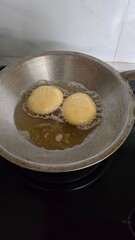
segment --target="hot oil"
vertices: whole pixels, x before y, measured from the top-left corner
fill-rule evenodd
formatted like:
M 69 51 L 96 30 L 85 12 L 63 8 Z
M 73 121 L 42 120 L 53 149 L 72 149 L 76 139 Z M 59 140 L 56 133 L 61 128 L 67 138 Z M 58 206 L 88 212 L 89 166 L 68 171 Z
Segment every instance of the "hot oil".
M 92 131 L 92 129 L 85 130 L 85 131 L 78 129 L 78 128 L 67 123 L 63 123 L 50 119 L 45 119 L 47 120 L 37 118 L 33 118 L 26 114 L 22 109 L 22 107 L 23 101 L 20 101 L 16 108 L 15 113 L 15 123 L 17 128 L 20 132 L 22 136 L 26 138 L 34 144 L 40 147 L 44 147 L 45 149 L 52 150 L 60 149 L 62 150 L 66 148 L 70 148 L 74 146 L 82 143 Z
M 102 113 L 97 113 L 97 117 L 99 115 L 95 121 L 92 126 L 88 126 L 81 128 L 74 126 L 63 121 L 59 121 L 55 120 L 55 116 L 51 115 L 47 118 L 43 116 L 36 117 L 36 116 L 32 117 L 31 114 L 27 114 L 23 107 L 26 99 L 26 95 L 24 95 L 21 99 L 16 107 L 14 117 L 16 126 L 22 136 L 31 142 L 39 147 L 42 147 L 48 150 L 55 150 L 57 149 L 62 150 L 67 148 L 71 148 L 77 145 L 79 145 L 88 139 L 89 139 L 96 125 L 98 125 L 101 119 L 101 114 Z M 62 88 L 66 89 L 67 90 L 69 94 L 74 92 L 79 90 L 80 92 L 81 88 L 81 85 L 73 84 L 68 85 L 64 85 L 56 84 Z M 82 90 L 84 91 L 84 89 L 82 86 Z M 98 101 L 97 104 L 99 104 Z M 43 80 L 42 83 L 43 85 Z

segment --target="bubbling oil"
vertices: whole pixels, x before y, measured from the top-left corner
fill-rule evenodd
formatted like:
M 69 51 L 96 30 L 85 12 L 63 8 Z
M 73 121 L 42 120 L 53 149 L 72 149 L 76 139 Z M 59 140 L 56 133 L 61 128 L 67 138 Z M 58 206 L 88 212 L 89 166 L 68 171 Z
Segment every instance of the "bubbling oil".
M 14 118 L 16 126 L 21 135 L 32 143 L 38 146 L 38 147 L 42 147 L 48 150 L 57 150 L 57 149 L 61 150 L 74 147 L 74 146 L 82 144 L 90 138 L 96 127 L 99 125 L 103 118 L 103 111 L 102 107 L 101 100 L 98 94 L 85 88 L 82 84 L 76 83 L 75 82 L 63 83 L 41 80 L 35 84 L 23 94 L 15 109 Z M 66 122 L 61 113 L 61 108 L 63 104 L 65 99 L 70 95 L 76 92 L 82 92 L 88 94 L 92 98 L 96 105 L 96 109 L 97 111 L 96 116 L 91 123 L 84 126 L 74 126 Z M 27 102 L 28 98 L 34 89 L 43 85 L 48 85 L 57 86 L 63 93 L 63 101 L 59 107 L 55 111 L 50 114 L 37 114 L 30 111 L 27 106 Z

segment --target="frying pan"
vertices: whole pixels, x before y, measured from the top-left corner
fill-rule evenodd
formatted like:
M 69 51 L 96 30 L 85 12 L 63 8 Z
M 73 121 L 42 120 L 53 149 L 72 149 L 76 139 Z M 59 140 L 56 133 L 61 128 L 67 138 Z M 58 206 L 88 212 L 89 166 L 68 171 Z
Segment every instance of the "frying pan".
M 135 71 L 131 72 L 120 73 L 107 64 L 100 60 L 91 56 L 75 52 L 59 51 L 47 52 L 39 55 L 26 57 L 11 65 L 2 70 L 0 74 L 0 154 L 6 159 L 17 165 L 25 168 L 42 172 L 68 172 L 86 168 L 102 161 L 118 149 L 127 137 L 133 125 L 135 117 L 135 100 L 131 89 L 128 82 L 130 80 L 135 79 Z M 71 81 L 80 83 L 90 90 L 95 92 L 101 96 L 104 112 L 104 116 L 103 120 L 91 138 L 83 144 L 74 147 L 69 149 L 61 150 L 54 150 L 50 151 L 36 146 L 22 137 L 16 128 L 14 121 L 14 110 L 20 98 L 20 93 L 27 90 L 32 84 L 42 79 L 50 81 L 58 81 L 67 82 Z

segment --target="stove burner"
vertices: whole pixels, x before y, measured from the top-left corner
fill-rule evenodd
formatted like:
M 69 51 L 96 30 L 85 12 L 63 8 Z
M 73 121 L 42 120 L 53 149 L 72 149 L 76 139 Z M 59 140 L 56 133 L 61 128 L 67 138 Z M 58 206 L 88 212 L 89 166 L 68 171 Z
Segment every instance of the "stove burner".
M 135 209 L 132 209 L 128 218 L 128 224 L 132 234 L 133 234 L 134 238 L 135 236 Z
M 104 161 L 97 164 L 88 168 L 72 172 L 64 173 L 46 173 L 38 172 L 22 168 L 12 164 L 12 167 L 15 172 L 21 180 L 23 180 L 26 184 L 39 190 L 46 191 L 56 192 L 60 191 L 61 192 L 77 190 L 81 189 L 90 185 L 99 179 L 106 171 L 111 164 L 113 159 L 113 157 L 109 157 L 111 158 L 104 160 Z

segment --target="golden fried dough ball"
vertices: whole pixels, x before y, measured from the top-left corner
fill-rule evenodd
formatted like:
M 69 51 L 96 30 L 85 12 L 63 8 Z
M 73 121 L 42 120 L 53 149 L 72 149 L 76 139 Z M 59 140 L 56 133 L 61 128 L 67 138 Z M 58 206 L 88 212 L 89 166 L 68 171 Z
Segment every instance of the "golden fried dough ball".
M 57 109 L 62 102 L 63 100 L 63 95 L 62 91 L 58 88 L 54 86 L 48 86 L 42 85 L 44 86 L 40 86 L 33 90 L 33 91 L 29 97 L 27 101 L 27 107 L 33 112 L 39 114 L 47 114 L 51 113 Z
M 90 96 L 84 93 L 80 92 L 72 94 L 68 97 L 67 98 L 64 103 L 62 109 L 62 114 L 63 116 L 67 122 L 73 125 L 85 125 L 89 123 L 93 120 L 96 115 L 96 105 Z

